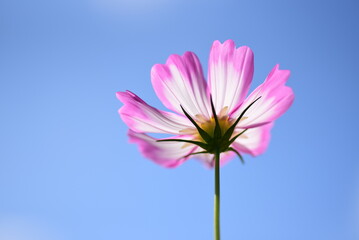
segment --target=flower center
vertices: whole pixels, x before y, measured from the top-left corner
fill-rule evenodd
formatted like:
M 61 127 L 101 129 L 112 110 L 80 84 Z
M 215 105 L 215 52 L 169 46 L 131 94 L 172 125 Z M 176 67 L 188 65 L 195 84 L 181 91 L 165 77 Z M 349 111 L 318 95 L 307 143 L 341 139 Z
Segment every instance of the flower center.
M 212 137 L 214 136 L 215 126 L 216 128 L 216 122 L 214 116 L 213 116 L 209 119 L 200 114 L 196 114 L 194 118 L 200 128 L 201 128 L 206 132 Z M 224 107 L 217 116 L 219 126 L 221 130 L 222 134 L 226 132 L 236 120 L 229 117 L 227 113 L 228 107 Z M 181 133 L 185 133 L 191 135 L 193 135 L 193 140 L 202 142 L 206 142 L 201 136 L 199 133 L 196 128 L 188 128 L 180 131 Z M 235 130 L 230 138 L 231 137 L 237 134 L 239 130 Z M 189 145 L 190 144 L 184 144 L 185 147 Z M 246 118 L 245 116 L 244 118 L 240 120 L 242 120 Z
M 216 118 L 212 117 L 211 118 L 203 122 L 199 122 L 199 126 L 205 131 L 212 137 L 214 136 L 214 131 L 216 124 L 215 119 Z M 223 133 L 227 131 L 229 127 L 233 124 L 233 120 L 230 119 L 228 115 L 224 116 L 218 117 L 218 121 L 220 128 Z M 199 140 L 204 141 L 201 136 L 197 133 Z
M 204 150 L 199 152 L 191 153 L 187 156 L 191 155 L 208 153 L 211 154 L 218 154 L 224 152 L 230 151 L 234 152 L 243 160 L 241 154 L 230 145 L 238 138 L 244 134 L 248 129 L 238 132 L 238 128 L 236 129 L 237 124 L 242 120 L 246 118 L 244 115 L 247 110 L 257 101 L 262 97 L 260 96 L 246 107 L 237 119 L 231 119 L 228 114 L 228 107 L 223 108 L 217 116 L 217 114 L 211 97 L 211 106 L 213 115 L 210 119 L 206 119 L 202 114 L 195 115 L 195 119 L 188 114 L 182 106 L 181 107 L 185 116 L 191 121 L 195 128 L 189 128 L 181 130 L 180 133 L 193 136 L 193 138 L 188 140 L 184 139 L 169 139 L 157 140 L 160 141 L 174 141 L 187 143 L 182 146 L 183 149 L 188 144 L 193 144 L 198 146 Z

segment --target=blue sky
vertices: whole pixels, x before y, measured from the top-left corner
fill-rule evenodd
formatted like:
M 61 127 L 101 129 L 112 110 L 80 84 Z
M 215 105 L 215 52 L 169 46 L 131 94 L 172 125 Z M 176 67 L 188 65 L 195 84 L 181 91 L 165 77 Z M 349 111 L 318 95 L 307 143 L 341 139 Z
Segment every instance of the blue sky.
M 209 50 L 214 40 L 233 39 L 238 46 L 249 45 L 255 54 L 255 71 L 252 89 L 260 84 L 276 63 L 293 72 L 288 84 L 295 90 L 296 98 L 292 108 L 276 122 L 268 151 L 260 157 L 245 156 L 246 164 L 242 165 L 237 158 L 222 168 L 222 239 L 281 240 L 296 239 L 354 240 L 359 238 L 359 178 L 358 129 L 359 115 L 357 95 L 358 84 L 357 75 L 359 47 L 359 5 L 354 1 L 222 1 L 193 1 L 145 0 L 123 1 L 119 0 L 57 1 L 4 1 L 0 1 L 0 105 L 1 109 L 0 142 L 0 239 L 30 240 L 129 239 L 212 239 L 213 193 L 213 171 L 204 168 L 199 162 L 192 160 L 178 168 L 169 170 L 156 165 L 141 156 L 136 146 L 128 143 L 126 126 L 120 119 L 116 110 L 122 105 L 115 97 L 115 92 L 128 89 L 136 93 L 153 106 L 165 109 L 152 90 L 150 79 L 150 68 L 157 63 L 164 63 L 171 53 L 181 54 L 189 50 L 198 53 L 206 73 Z

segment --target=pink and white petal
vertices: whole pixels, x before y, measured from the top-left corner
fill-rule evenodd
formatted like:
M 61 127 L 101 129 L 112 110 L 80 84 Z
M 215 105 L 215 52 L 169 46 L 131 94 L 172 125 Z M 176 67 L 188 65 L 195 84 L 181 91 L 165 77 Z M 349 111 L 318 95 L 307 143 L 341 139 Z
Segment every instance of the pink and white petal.
M 138 144 L 140 152 L 147 158 L 160 165 L 164 167 L 171 168 L 177 167 L 187 160 L 190 157 L 184 157 L 186 156 L 194 151 L 198 147 L 194 145 L 191 145 L 179 142 L 157 142 L 157 139 L 154 138 L 143 133 L 139 133 L 129 130 L 128 135 L 130 139 L 130 142 Z
M 212 154 L 201 154 L 199 155 L 195 155 L 195 158 L 199 160 L 201 162 L 207 167 L 209 168 L 213 168 L 214 166 L 214 155 Z M 220 166 L 224 166 L 226 164 L 234 157 L 235 153 L 231 152 L 224 152 L 226 153 L 221 153 L 220 158 Z
M 199 114 L 209 118 L 209 105 L 207 88 L 207 84 L 204 78 L 201 65 L 197 56 L 191 52 L 186 52 L 183 56 L 175 55 L 171 55 L 165 64 L 158 64 L 154 65 L 151 71 L 151 77 L 153 86 L 156 93 L 159 98 L 164 104 L 168 108 L 183 115 L 181 106 L 192 116 Z
M 180 130 L 186 129 L 192 126 L 189 120 L 186 118 L 173 113 L 161 111 L 149 105 L 136 95 L 129 91 L 124 92 L 117 92 L 116 94 L 118 99 L 124 103 L 124 106 L 119 109 L 119 113 L 124 122 L 128 125 L 129 128 L 137 132 L 165 133 L 172 134 L 181 134 Z
M 264 153 L 268 146 L 270 141 L 270 131 L 273 126 L 273 123 L 268 123 L 270 124 L 263 125 L 259 127 L 253 128 L 248 129 L 243 135 L 239 136 L 236 140 L 232 145 L 232 147 L 238 151 L 240 153 L 245 153 L 253 155 L 251 156 L 256 156 L 261 154 Z
M 254 58 L 253 53 L 249 47 L 245 46 L 239 47 L 237 50 L 233 40 L 227 40 L 222 44 L 218 41 L 214 42 L 211 49 L 209 60 L 208 76 L 210 89 L 216 111 L 219 113 L 223 107 L 228 107 L 228 113 L 230 114 L 238 108 L 242 103 L 248 92 L 252 80 L 254 69 Z
M 266 79 L 263 84 L 256 88 L 244 102 L 243 105 L 231 116 L 234 118 L 238 117 L 243 111 L 243 110 L 259 97 L 261 97 L 257 102 L 253 104 L 245 114 L 243 120 L 239 121 L 238 127 L 246 128 L 251 127 L 259 126 L 270 122 L 275 120 L 288 110 L 294 100 L 294 94 L 292 89 L 284 84 L 288 79 L 290 75 L 290 70 L 280 70 L 277 64 L 270 73 Z

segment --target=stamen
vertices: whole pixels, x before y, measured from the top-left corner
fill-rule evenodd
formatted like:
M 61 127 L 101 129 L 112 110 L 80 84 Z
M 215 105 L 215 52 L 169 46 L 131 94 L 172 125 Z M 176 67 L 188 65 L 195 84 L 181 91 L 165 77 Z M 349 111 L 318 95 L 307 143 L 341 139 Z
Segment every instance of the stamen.
M 226 107 L 222 108 L 218 116 L 219 118 L 223 118 L 223 117 L 227 116 L 228 112 L 228 106 L 224 106 Z
M 193 134 L 197 133 L 197 130 L 193 128 L 185 128 L 187 129 L 183 129 L 178 132 L 180 133 L 189 134 Z
M 197 121 L 198 122 L 203 123 L 207 121 L 207 119 L 201 114 L 196 114 L 195 117 Z

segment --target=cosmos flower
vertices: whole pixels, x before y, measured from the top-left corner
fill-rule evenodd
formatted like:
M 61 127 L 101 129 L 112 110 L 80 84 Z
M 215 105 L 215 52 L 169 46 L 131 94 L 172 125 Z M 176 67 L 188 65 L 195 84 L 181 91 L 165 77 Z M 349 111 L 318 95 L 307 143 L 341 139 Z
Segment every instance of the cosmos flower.
M 120 116 L 130 129 L 128 133 L 131 142 L 138 144 L 140 151 L 144 156 L 165 167 L 177 167 L 190 158 L 197 158 L 211 168 L 214 164 L 214 154 L 216 150 L 221 153 L 220 164 L 223 165 L 236 155 L 240 156 L 244 153 L 256 156 L 263 153 L 269 144 L 271 129 L 275 120 L 283 114 L 292 104 L 294 97 L 292 89 L 285 84 L 290 74 L 290 70 L 280 70 L 278 64 L 273 68 L 263 83 L 247 96 L 253 76 L 254 69 L 253 54 L 250 48 L 245 46 L 237 48 L 232 40 L 227 40 L 223 44 L 218 41 L 214 42 L 210 52 L 208 74 L 208 84 L 204 77 L 199 59 L 193 52 L 187 52 L 183 55 L 171 55 L 165 64 L 155 64 L 151 71 L 152 84 L 157 95 L 164 105 L 173 112 L 161 111 L 149 105 L 131 91 L 117 92 L 117 98 L 125 104 L 119 109 Z M 157 139 L 147 133 L 171 134 L 168 138 Z

